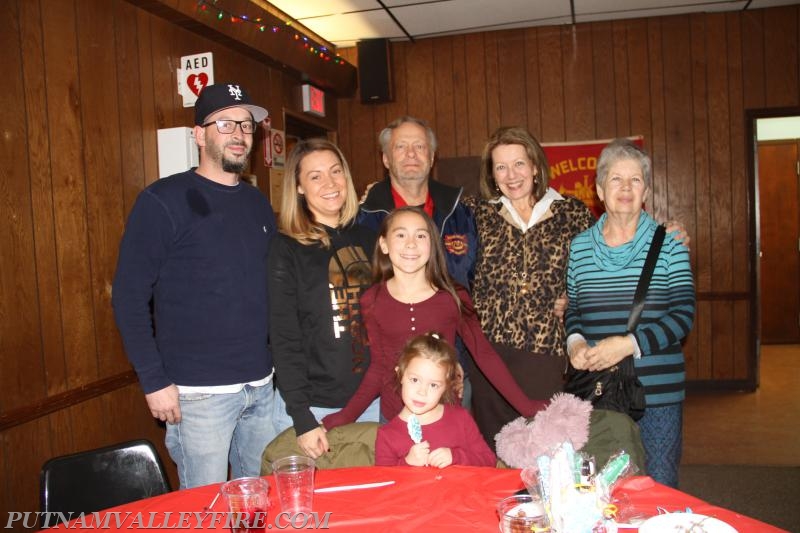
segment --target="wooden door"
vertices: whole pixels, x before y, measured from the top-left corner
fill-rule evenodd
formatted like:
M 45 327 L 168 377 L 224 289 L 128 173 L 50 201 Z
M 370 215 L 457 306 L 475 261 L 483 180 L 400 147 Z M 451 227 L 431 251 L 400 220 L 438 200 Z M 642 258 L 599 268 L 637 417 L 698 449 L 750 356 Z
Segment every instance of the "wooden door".
M 760 226 L 761 326 L 761 343 L 800 343 L 800 217 L 798 210 L 798 142 L 793 140 L 758 143 L 758 171 Z

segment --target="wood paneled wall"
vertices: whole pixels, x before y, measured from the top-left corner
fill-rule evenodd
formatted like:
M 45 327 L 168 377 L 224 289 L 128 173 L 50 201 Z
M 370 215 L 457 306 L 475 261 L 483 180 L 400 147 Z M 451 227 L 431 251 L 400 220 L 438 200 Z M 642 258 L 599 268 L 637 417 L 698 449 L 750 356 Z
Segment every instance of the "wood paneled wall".
M 274 127 L 283 128 L 283 109 L 299 112 L 297 98 L 300 79 L 262 64 L 250 55 L 229 48 L 121 0 L 5 0 L 0 3 L 0 19 L 6 24 L 0 35 L 0 68 L 5 80 L 0 86 L 4 115 L 0 141 L 1 178 L 0 187 L 0 515 L 5 527 L 8 511 L 38 511 L 38 477 L 41 464 L 50 457 L 144 436 L 156 443 L 177 487 L 174 469 L 163 447 L 163 429 L 151 418 L 140 389 L 124 355 L 109 304 L 119 242 L 127 215 L 140 189 L 158 178 L 156 129 L 193 125 L 193 108 L 183 108 L 175 83 L 180 56 L 213 51 L 216 81 L 237 81 L 270 110 Z M 264 193 L 269 189 L 260 135 L 251 166 Z M 331 130 L 336 129 L 336 106 L 323 121 Z
M 645 146 L 654 159 L 654 186 L 647 208 L 660 220 L 679 219 L 691 233 L 691 254 L 698 296 L 696 322 L 686 346 L 688 376 L 695 386 L 746 386 L 755 381 L 753 289 L 750 266 L 750 244 L 755 239 L 750 223 L 747 151 L 753 140 L 746 138 L 745 109 L 796 106 L 800 103 L 799 6 L 761 10 L 665 17 L 479 33 L 391 44 L 395 102 L 363 105 L 357 97 L 340 101 L 339 141 L 360 187 L 384 175 L 375 134 L 393 119 L 407 113 L 428 120 L 439 137 L 439 158 L 480 155 L 487 136 L 500 125 L 524 125 L 543 142 L 575 141 L 644 134 Z M 348 48 L 348 59 L 357 63 L 357 50 Z

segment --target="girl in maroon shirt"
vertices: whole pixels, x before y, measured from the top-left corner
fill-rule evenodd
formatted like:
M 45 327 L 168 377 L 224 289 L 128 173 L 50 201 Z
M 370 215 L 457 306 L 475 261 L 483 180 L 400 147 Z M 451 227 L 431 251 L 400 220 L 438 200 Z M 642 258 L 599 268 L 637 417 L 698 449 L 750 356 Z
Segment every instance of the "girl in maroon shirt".
M 353 422 L 377 396 L 381 398 L 381 415 L 384 420 L 392 420 L 404 408 L 396 386 L 395 368 L 404 345 L 408 339 L 428 331 L 438 331 L 450 345 L 454 345 L 456 334 L 460 336 L 477 365 L 513 407 L 525 416 L 533 416 L 546 402 L 532 400 L 521 390 L 503 362 L 486 339 L 466 289 L 455 287 L 447 274 L 442 243 L 433 221 L 418 207 L 401 207 L 384 218 L 373 258 L 373 273 L 377 282 L 361 296 L 361 312 L 370 343 L 370 365 L 357 391 L 342 410 L 324 418 L 323 423 L 327 429 Z
M 404 407 L 398 416 L 378 429 L 375 448 L 375 465 L 389 466 L 404 465 L 444 468 L 452 464 L 479 466 L 495 466 L 496 458 L 481 436 L 476 424 L 469 413 L 459 405 L 454 405 L 457 361 L 455 350 L 436 333 L 416 336 L 405 347 L 396 367 L 396 380 L 399 384 Z

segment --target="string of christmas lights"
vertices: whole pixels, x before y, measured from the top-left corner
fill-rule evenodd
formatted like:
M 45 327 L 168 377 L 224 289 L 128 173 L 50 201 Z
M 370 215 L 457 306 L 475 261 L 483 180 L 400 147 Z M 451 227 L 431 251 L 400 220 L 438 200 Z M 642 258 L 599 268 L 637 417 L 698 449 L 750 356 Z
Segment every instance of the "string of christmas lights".
M 337 54 L 332 54 L 328 48 L 315 42 L 293 28 L 291 21 L 287 21 L 281 25 L 268 24 L 260 17 L 252 19 L 246 15 L 238 15 L 226 10 L 218 5 L 218 0 L 198 0 L 197 5 L 200 12 L 215 15 L 217 19 L 221 21 L 226 20 L 233 24 L 244 23 L 248 23 L 256 25 L 260 32 L 277 34 L 281 32 L 289 32 L 293 35 L 293 39 L 310 54 L 323 61 L 330 61 L 336 64 L 345 65 L 346 61 Z

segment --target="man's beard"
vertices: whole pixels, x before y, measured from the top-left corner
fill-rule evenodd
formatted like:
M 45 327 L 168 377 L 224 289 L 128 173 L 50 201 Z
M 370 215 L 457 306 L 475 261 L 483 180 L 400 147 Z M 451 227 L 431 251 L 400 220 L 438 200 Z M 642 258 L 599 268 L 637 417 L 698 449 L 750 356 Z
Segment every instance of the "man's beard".
M 402 165 L 398 164 L 389 169 L 389 173 L 399 182 L 423 182 L 429 179 L 430 175 L 431 167 L 423 164 L 420 168 L 411 170 L 402 169 Z
M 222 157 L 222 168 L 224 172 L 239 174 L 242 174 L 246 168 L 248 161 L 246 157 L 240 161 L 232 160 Z
M 247 167 L 251 149 L 247 149 L 247 146 L 243 143 L 238 143 L 232 142 L 222 146 L 216 145 L 211 146 L 210 154 L 212 158 L 220 162 L 220 164 L 224 172 L 239 174 L 242 174 Z M 230 145 L 241 146 L 245 147 L 246 152 L 239 160 L 227 158 L 225 155 L 224 149 Z

